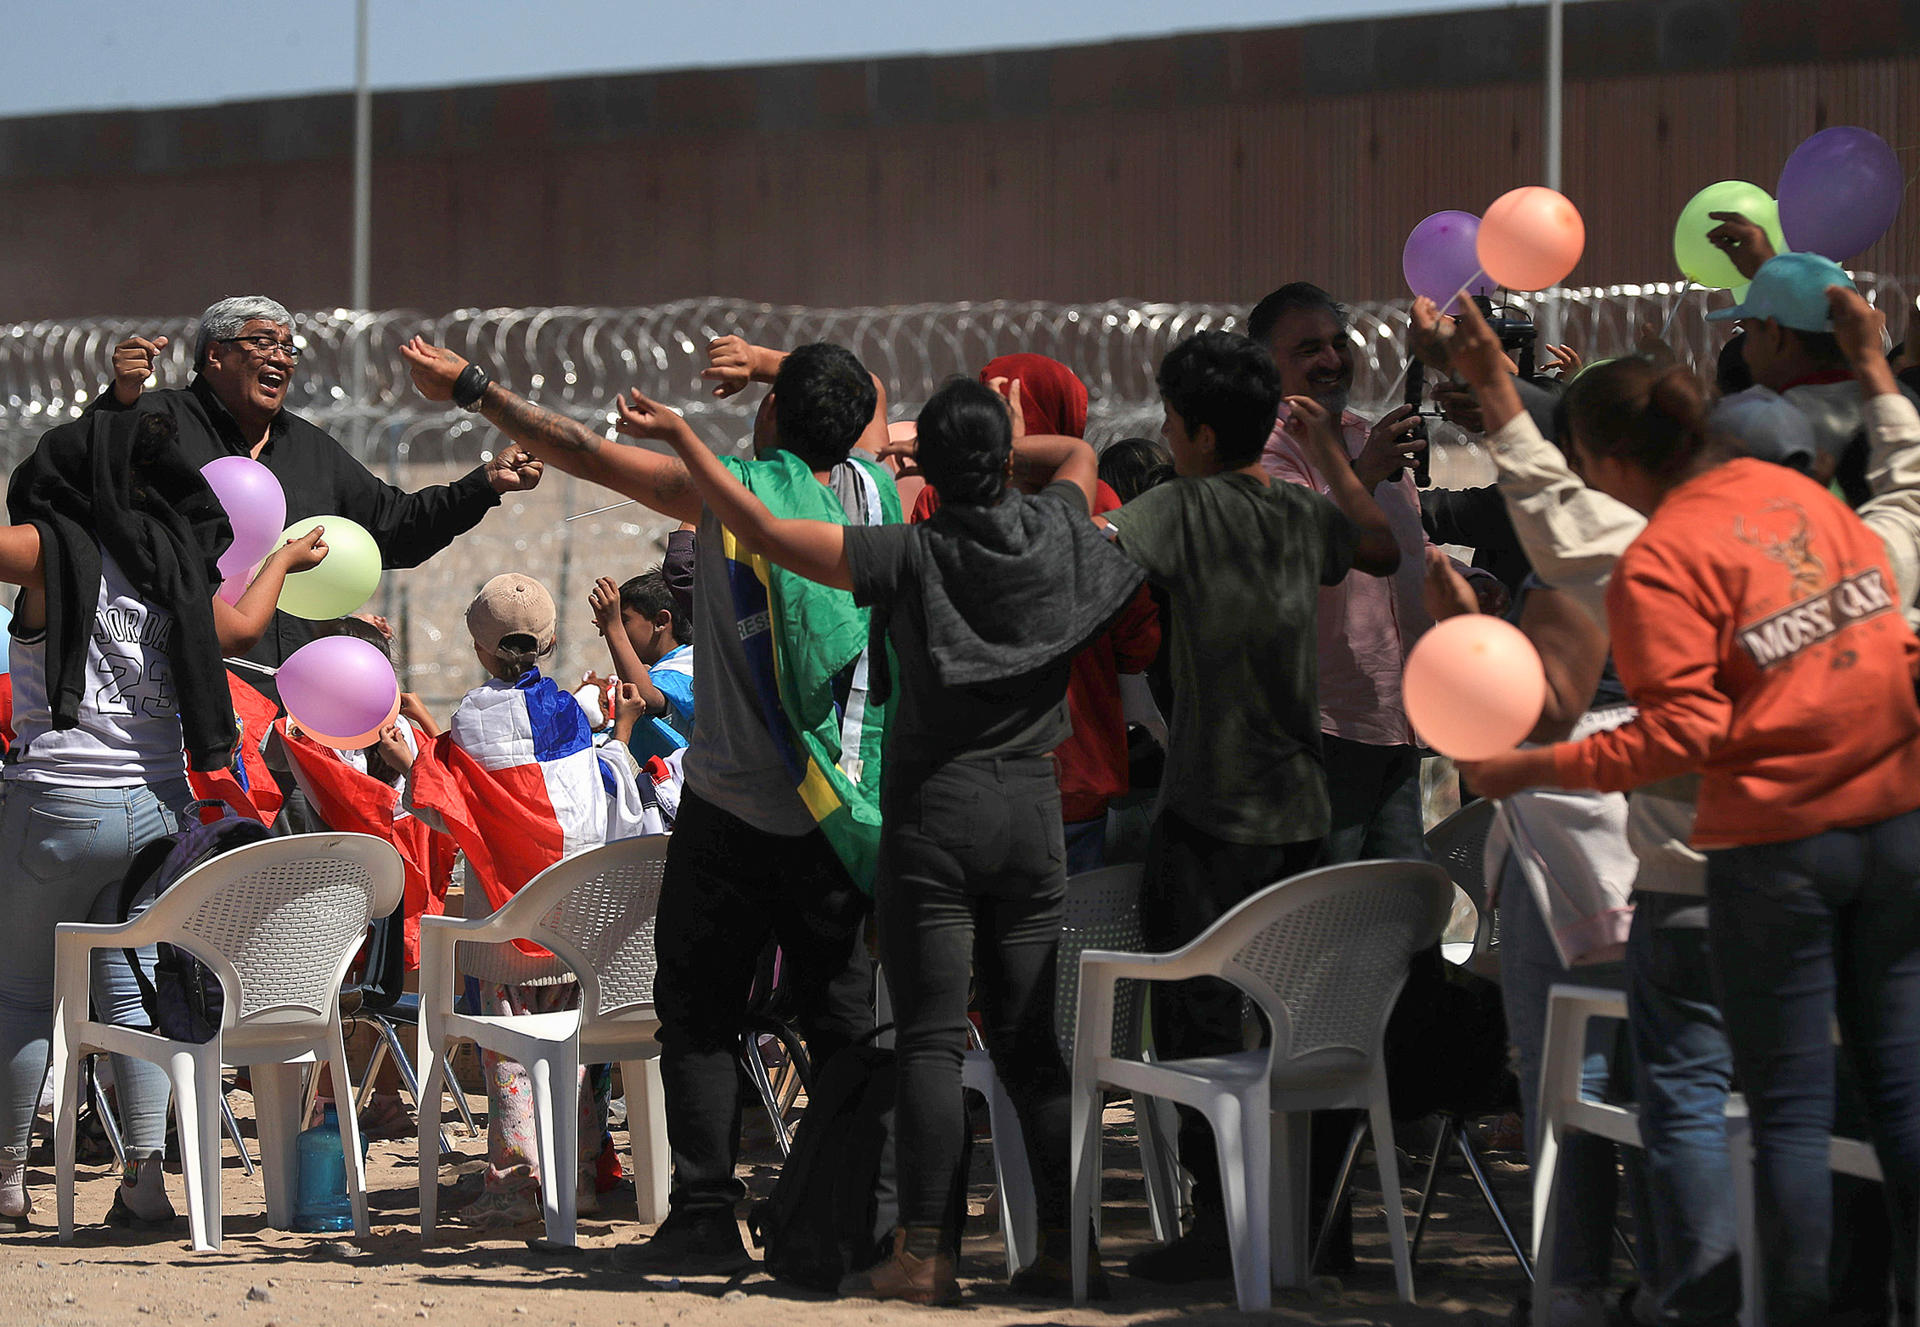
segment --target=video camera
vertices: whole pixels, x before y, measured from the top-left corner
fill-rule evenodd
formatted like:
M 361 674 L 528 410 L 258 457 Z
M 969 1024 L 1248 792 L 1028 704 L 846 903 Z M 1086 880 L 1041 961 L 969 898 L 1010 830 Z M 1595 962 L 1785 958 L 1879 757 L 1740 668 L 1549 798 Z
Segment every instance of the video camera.
M 1472 295 L 1472 299 L 1498 339 L 1503 351 L 1514 360 L 1520 377 L 1529 381 L 1534 375 L 1537 331 L 1528 313 L 1512 305 L 1496 305 L 1488 295 Z M 1444 417 L 1440 410 L 1423 408 L 1426 389 L 1426 365 L 1416 355 L 1408 360 L 1404 403 L 1413 407 L 1419 420 L 1406 437 L 1429 440 L 1426 419 Z M 1423 450 L 1409 466 L 1419 488 L 1430 486 L 1429 451 Z

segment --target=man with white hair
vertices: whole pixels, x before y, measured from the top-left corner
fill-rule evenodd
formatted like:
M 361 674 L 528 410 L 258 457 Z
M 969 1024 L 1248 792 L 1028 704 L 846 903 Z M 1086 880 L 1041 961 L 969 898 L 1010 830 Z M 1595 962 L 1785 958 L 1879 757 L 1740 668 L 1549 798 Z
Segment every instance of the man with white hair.
M 294 338 L 292 316 L 279 302 L 258 295 L 221 299 L 202 314 L 194 348 L 194 377 L 185 388 L 145 389 L 166 338 L 129 338 L 113 354 L 113 384 L 93 408 L 166 413 L 177 423 L 180 447 L 196 467 L 229 455 L 247 455 L 265 465 L 282 484 L 290 523 L 326 515 L 343 516 L 365 527 L 380 549 L 385 568 L 418 566 L 475 526 L 506 492 L 530 490 L 539 482 L 542 466 L 516 445 L 453 482 L 408 493 L 382 482 L 324 430 L 284 408 L 303 351 Z M 279 612 L 248 658 L 273 668 L 315 635 L 313 623 Z

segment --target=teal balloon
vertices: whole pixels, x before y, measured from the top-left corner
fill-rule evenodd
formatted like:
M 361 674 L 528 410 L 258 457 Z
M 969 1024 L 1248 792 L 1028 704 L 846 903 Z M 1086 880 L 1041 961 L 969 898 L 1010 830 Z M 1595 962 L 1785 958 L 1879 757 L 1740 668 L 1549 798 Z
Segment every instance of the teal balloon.
M 1684 207 L 1677 221 L 1674 237 L 1674 254 L 1678 268 L 1694 285 L 1709 289 L 1728 288 L 1747 283 L 1729 257 L 1705 237 L 1721 224 L 1709 215 L 1714 212 L 1739 212 L 1765 230 L 1777 254 L 1789 250 L 1781 229 L 1778 203 L 1761 187 L 1742 181 L 1720 181 L 1701 190 Z
M 277 607 L 293 616 L 319 621 L 348 616 L 362 608 L 377 590 L 381 572 L 381 554 L 371 535 L 360 525 L 344 517 L 325 515 L 294 521 L 283 533 L 280 543 L 307 535 L 316 525 L 323 528 L 328 554 L 317 566 L 286 576 Z

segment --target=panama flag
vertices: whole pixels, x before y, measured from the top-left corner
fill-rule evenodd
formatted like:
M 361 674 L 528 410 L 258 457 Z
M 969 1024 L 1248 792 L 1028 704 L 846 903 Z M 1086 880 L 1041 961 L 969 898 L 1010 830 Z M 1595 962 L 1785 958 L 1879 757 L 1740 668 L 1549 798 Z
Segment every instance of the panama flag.
M 453 716 L 449 730 L 424 746 L 413 764 L 406 801 L 413 810 L 444 828 L 468 859 L 469 881 L 480 885 L 494 910 L 554 862 L 609 841 L 664 830 L 658 804 L 644 800 L 624 751 L 603 753 L 595 747 L 586 715 L 574 697 L 534 670 L 513 684 L 493 681 L 468 693 Z M 514 942 L 529 954 L 546 952 L 527 941 Z

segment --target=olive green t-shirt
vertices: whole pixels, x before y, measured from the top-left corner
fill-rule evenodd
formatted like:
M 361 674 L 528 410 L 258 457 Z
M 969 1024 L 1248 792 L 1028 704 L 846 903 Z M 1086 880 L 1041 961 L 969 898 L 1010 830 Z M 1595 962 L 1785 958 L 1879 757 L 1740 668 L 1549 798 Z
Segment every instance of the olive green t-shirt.
M 1338 583 L 1351 569 L 1358 529 L 1329 499 L 1304 487 L 1232 473 L 1176 480 L 1150 490 L 1107 516 L 1121 547 L 1165 593 L 1169 608 L 1168 638 L 1174 697 L 1170 741 L 1159 805 L 1205 833 L 1239 844 L 1281 844 L 1322 837 L 1329 831 L 1330 817 L 1320 742 L 1316 617 L 1319 587 Z

